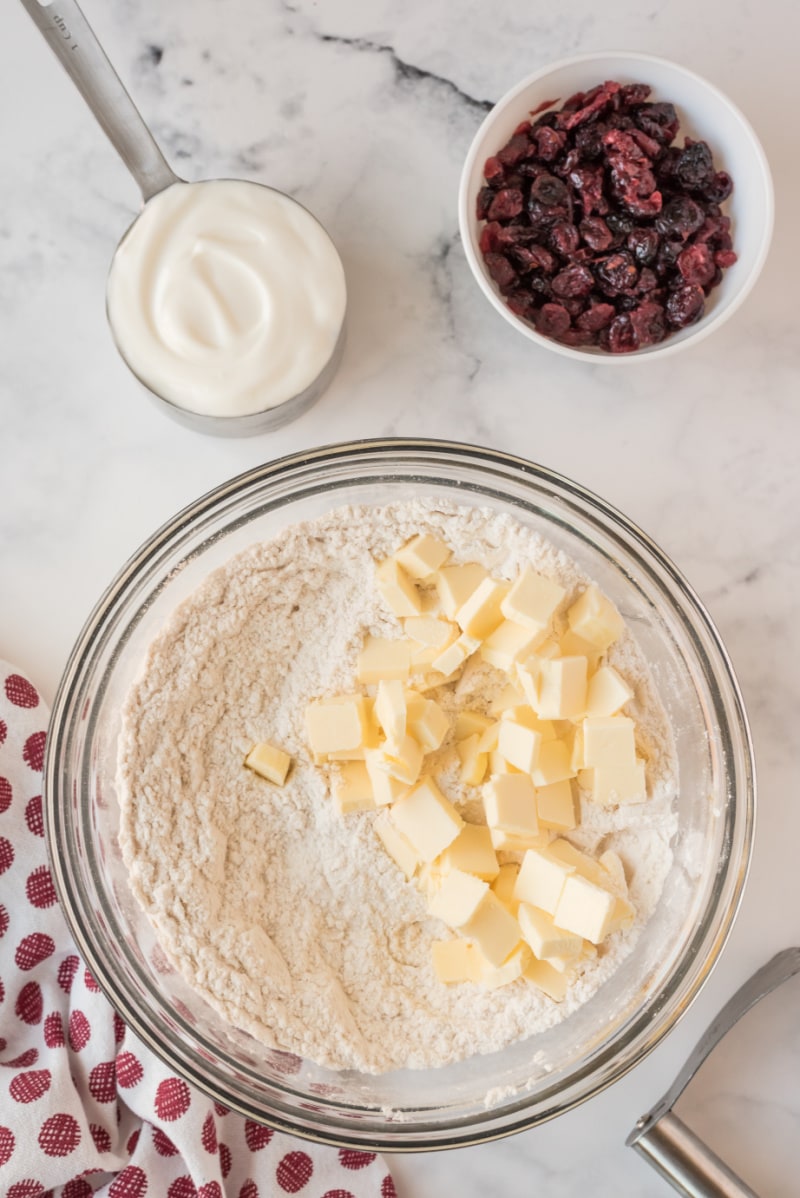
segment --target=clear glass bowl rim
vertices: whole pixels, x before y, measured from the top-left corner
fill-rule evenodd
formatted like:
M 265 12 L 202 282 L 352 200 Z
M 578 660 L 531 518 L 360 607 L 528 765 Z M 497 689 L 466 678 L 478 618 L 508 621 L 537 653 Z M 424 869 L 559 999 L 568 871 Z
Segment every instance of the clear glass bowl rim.
M 528 1129 L 577 1106 L 621 1078 L 655 1048 L 689 1007 L 710 975 L 734 923 L 748 873 L 755 823 L 756 786 L 752 742 L 740 690 L 727 651 L 704 605 L 675 565 L 642 530 L 615 508 L 569 478 L 517 456 L 475 445 L 435 439 L 391 437 L 332 444 L 282 457 L 231 478 L 184 508 L 154 533 L 124 565 L 94 607 L 69 657 L 54 700 L 46 745 L 43 785 L 44 824 L 52 873 L 61 906 L 80 954 L 108 998 L 135 1033 L 167 1066 L 229 1109 L 292 1135 L 337 1146 L 392 1152 L 443 1149 L 482 1143 Z M 68 765 L 75 728 L 85 698 L 83 690 L 92 667 L 131 590 L 158 565 L 181 538 L 255 492 L 264 497 L 270 486 L 315 477 L 320 490 L 339 471 L 351 471 L 359 462 L 381 478 L 413 478 L 414 462 L 441 466 L 446 479 L 448 465 L 477 470 L 485 482 L 506 477 L 575 506 L 618 542 L 662 590 L 711 668 L 729 742 L 725 760 L 732 762 L 735 776 L 728 781 L 735 800 L 726 806 L 726 857 L 717 873 L 713 898 L 668 987 L 631 1018 L 620 1041 L 593 1055 L 590 1069 L 575 1071 L 565 1092 L 518 1098 L 466 1118 L 433 1123 L 408 1118 L 388 1124 L 377 1107 L 356 1108 L 321 1100 L 313 1114 L 279 1099 L 267 1105 L 234 1088 L 229 1077 L 187 1045 L 153 1027 L 146 1008 L 132 998 L 103 955 L 103 931 L 87 913 L 72 812 L 75 802 L 88 803 L 86 778 L 71 778 Z M 306 1099 L 286 1085 L 281 1092 Z

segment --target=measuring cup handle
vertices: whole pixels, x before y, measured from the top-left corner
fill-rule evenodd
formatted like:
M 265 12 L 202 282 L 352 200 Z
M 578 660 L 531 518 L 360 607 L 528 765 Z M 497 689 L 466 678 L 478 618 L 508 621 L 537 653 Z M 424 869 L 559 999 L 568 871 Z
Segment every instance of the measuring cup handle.
M 139 186 L 145 201 L 179 179 L 169 166 L 132 100 L 110 62 L 75 0 L 22 0 L 23 4 L 59 59 Z

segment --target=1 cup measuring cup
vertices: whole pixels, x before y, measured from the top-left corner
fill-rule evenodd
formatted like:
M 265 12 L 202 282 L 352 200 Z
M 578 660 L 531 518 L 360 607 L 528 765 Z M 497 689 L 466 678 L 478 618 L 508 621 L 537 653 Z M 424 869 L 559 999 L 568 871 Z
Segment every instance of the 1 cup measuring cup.
M 113 338 L 126 364 L 166 414 L 195 430 L 216 435 L 241 436 L 272 430 L 300 415 L 318 399 L 333 379 L 343 351 L 347 300 L 344 270 L 334 243 L 320 223 L 296 200 L 265 185 L 242 180 L 219 179 L 190 184 L 174 174 L 75 0 L 21 0 L 139 185 L 145 206 L 121 240 L 112 259 L 107 286 L 107 313 Z

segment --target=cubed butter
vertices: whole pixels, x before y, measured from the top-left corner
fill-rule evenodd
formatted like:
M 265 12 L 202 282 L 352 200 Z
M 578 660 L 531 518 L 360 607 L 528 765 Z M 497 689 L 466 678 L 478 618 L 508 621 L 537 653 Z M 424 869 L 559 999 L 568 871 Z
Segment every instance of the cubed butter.
M 574 958 L 581 952 L 583 940 L 581 936 L 557 926 L 552 917 L 544 911 L 522 901 L 519 905 L 517 916 L 524 939 L 539 960 L 554 957 Z
M 450 549 L 443 542 L 428 534 L 418 534 L 394 554 L 395 559 L 411 578 L 418 580 L 427 580 L 446 563 L 451 554 Z
M 449 727 L 448 717 L 436 701 L 423 699 L 419 706 L 415 705 L 413 712 L 409 710 L 408 730 L 426 753 L 437 750 L 443 742 Z
M 565 779 L 536 789 L 537 814 L 541 826 L 559 831 L 575 829 L 578 821 L 575 798 L 571 782 Z
M 495 967 L 501 966 L 521 940 L 521 932 L 519 924 L 516 919 L 489 888 L 483 896 L 472 915 L 459 928 L 462 934 L 475 942 L 483 955 Z
M 635 760 L 635 733 L 633 720 L 624 716 L 585 718 L 582 725 L 583 739 L 583 763 L 586 768 L 601 767 L 612 769 L 633 764 Z
M 582 937 L 594 944 L 600 944 L 610 930 L 617 901 L 616 896 L 596 885 L 577 872 L 573 872 L 566 879 L 553 916 L 557 925 Z
M 281 787 L 285 782 L 291 763 L 291 756 L 274 746 L 266 742 L 260 742 L 252 748 L 245 759 L 245 766 L 267 780 Z
M 490 775 L 496 775 L 521 772 L 516 767 L 512 765 L 500 754 L 499 750 L 490 750 L 488 754 L 488 763 L 487 770 Z
M 404 624 L 404 629 L 407 636 L 421 645 L 442 652 L 459 634 L 459 627 L 454 623 L 435 616 L 421 616 L 405 619 Z
M 387 740 L 381 748 L 371 752 L 371 759 L 377 767 L 407 786 L 413 785 L 420 776 L 423 760 L 423 749 L 411 734 L 407 734 L 398 742 Z
M 367 712 L 364 698 L 359 695 L 349 695 L 312 702 L 306 709 L 306 729 L 310 747 L 315 756 L 322 757 L 334 751 L 341 753 L 362 750 L 367 733 Z
M 622 763 L 615 767 L 603 766 L 584 771 L 591 779 L 590 789 L 592 800 L 602 806 L 610 806 L 627 803 L 643 803 L 647 798 L 645 765 L 643 761 L 637 759 L 632 762 Z
M 411 616 L 419 613 L 421 609 L 421 601 L 413 581 L 396 560 L 389 558 L 378 565 L 376 569 L 376 582 L 378 589 L 387 605 L 394 615 L 400 618 Z
M 406 736 L 406 700 L 403 682 L 398 679 L 388 680 L 382 679 L 378 682 L 376 698 L 374 705 L 374 713 L 386 738 L 398 742 Z
M 411 645 L 408 640 L 377 637 L 368 635 L 363 648 L 358 657 L 357 670 L 358 681 L 363 684 L 372 684 L 384 680 L 400 679 L 405 681 L 409 677 L 411 661 Z
M 605 717 L 615 715 L 633 696 L 633 690 L 614 667 L 607 665 L 596 670 L 589 679 L 587 690 L 586 715 L 590 717 Z
M 456 613 L 487 576 L 487 571 L 477 563 L 469 563 L 461 565 L 442 567 L 435 576 L 435 584 L 445 616 L 451 620 L 455 619 Z
M 571 630 L 604 652 L 619 637 L 624 629 L 622 617 L 608 598 L 604 596 L 596 585 L 591 584 L 568 610 L 567 616 Z
M 571 763 L 571 745 L 562 740 L 542 740 L 532 774 L 534 784 L 538 787 L 544 787 L 572 778 L 575 773 Z
M 581 656 L 540 659 L 538 668 L 537 705 L 534 705 L 540 718 L 549 720 L 576 719 L 584 715 L 586 703 L 587 681 L 587 659 Z
M 555 969 L 547 962 L 532 958 L 523 971 L 523 977 L 556 1002 L 562 1001 L 566 995 L 568 983 L 567 977 Z
M 508 862 L 500 865 L 496 878 L 491 882 L 491 888 L 501 902 L 508 907 L 512 914 L 516 915 L 518 902 L 514 897 L 514 889 L 519 869 L 519 864 L 515 862 Z
M 376 806 L 371 781 L 365 763 L 360 761 L 342 762 L 334 781 L 333 793 L 336 807 L 341 814 L 347 814 L 355 811 L 374 810 Z
M 539 831 L 535 788 L 530 776 L 524 773 L 503 774 L 490 778 L 483 791 L 483 802 L 487 823 L 490 828 L 498 829 L 518 837 L 536 837 Z
M 627 898 L 628 891 L 627 880 L 623 863 L 618 854 L 613 851 L 609 850 L 601 854 L 597 862 L 606 871 L 610 880 L 608 887 L 620 897 Z
M 551 843 L 548 850 L 551 856 L 573 867 L 580 874 L 595 885 L 606 888 L 609 880 L 609 875 L 595 858 L 574 846 L 571 842 L 563 838 L 556 838 Z
M 497 876 L 500 869 L 492 842 L 490 829 L 484 825 L 466 823 L 454 840 L 443 853 L 439 859 L 442 872 L 446 873 L 454 869 L 471 874 L 485 881 L 492 882 Z
M 409 789 L 408 785 L 390 773 L 385 767 L 385 758 L 383 749 L 369 749 L 365 751 L 365 765 L 372 787 L 375 804 L 379 807 L 389 806 L 401 798 Z
M 575 867 L 550 855 L 547 849 L 529 849 L 525 854 L 515 886 L 514 895 L 516 899 L 555 915 L 566 881 L 575 871 Z M 559 920 L 559 926 L 566 926 L 563 922 Z
M 536 633 L 542 634 L 546 631 L 558 607 L 566 593 L 562 587 L 552 580 L 534 571 L 530 566 L 526 566 L 513 585 L 502 603 L 502 613 L 509 619 L 526 626 Z
M 530 849 L 542 849 L 549 843 L 549 835 L 545 832 L 541 832 L 537 835 L 512 833 L 496 828 L 490 829 L 493 846 L 498 851 L 511 852 L 523 854 Z
M 509 763 L 525 773 L 531 773 L 535 766 L 542 738 L 538 731 L 510 719 L 501 720 L 498 747 L 499 752 Z
M 460 778 L 464 784 L 474 786 L 480 785 L 484 780 L 488 763 L 488 754 L 480 750 L 480 735 L 475 734 L 457 743 L 456 747 L 459 759 L 461 763 Z
M 445 984 L 457 984 L 467 982 L 476 982 L 480 980 L 485 969 L 485 964 L 478 951 L 472 943 L 461 938 L 454 938 L 446 941 L 434 941 L 431 946 L 434 971 L 439 981 Z
M 455 618 L 464 633 L 468 636 L 483 640 L 489 636 L 504 619 L 500 607 L 502 601 L 509 591 L 509 584 L 487 576 L 479 585 L 457 612 Z
M 466 663 L 468 659 L 480 646 L 480 641 L 476 638 L 463 633 L 432 661 L 432 669 L 447 678 Z
M 455 869 L 443 876 L 439 889 L 429 897 L 428 909 L 432 916 L 440 919 L 450 927 L 458 931 L 467 924 L 477 911 L 484 898 L 489 892 L 488 884 L 471 874 Z
M 531 951 L 526 943 L 520 942 L 512 952 L 500 966 L 493 966 L 481 955 L 483 967 L 479 981 L 483 989 L 492 990 L 508 985 L 522 977 L 524 970 L 531 959 Z
M 420 862 L 415 849 L 404 835 L 392 822 L 388 810 L 383 810 L 376 817 L 373 824 L 374 829 L 387 852 L 403 872 L 408 880 L 412 878 Z
M 442 793 L 431 778 L 423 777 L 412 790 L 396 801 L 390 809 L 392 820 L 412 844 L 423 861 L 432 861 L 442 853 L 455 838 L 465 823 L 454 807 Z
M 499 716 L 508 709 L 520 705 L 524 700 L 524 695 L 519 688 L 509 683 L 502 688 L 494 697 L 491 702 L 489 709 L 489 715 L 495 717 Z
M 587 658 L 589 672 L 595 671 L 598 667 L 603 652 L 595 645 L 581 637 L 571 629 L 567 628 L 558 641 L 558 655 L 567 657 L 572 656 L 583 656 Z
M 454 728 L 454 734 L 456 741 L 464 740 L 471 736 L 476 734 L 480 736 L 494 721 L 489 717 L 478 712 L 469 710 L 459 711 L 456 716 Z
M 515 663 L 531 653 L 539 636 L 529 628 L 508 619 L 505 619 L 487 636 L 481 647 L 481 655 L 486 662 L 507 673 L 511 671 Z

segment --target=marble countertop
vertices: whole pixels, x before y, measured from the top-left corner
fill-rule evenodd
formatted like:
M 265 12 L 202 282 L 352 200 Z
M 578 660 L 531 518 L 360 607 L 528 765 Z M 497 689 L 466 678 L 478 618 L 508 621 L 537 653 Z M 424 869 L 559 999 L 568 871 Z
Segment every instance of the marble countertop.
M 0 141 L 4 160 L 0 196 L 0 654 L 22 666 L 51 699 L 72 643 L 95 600 L 131 552 L 175 510 L 233 474 L 288 452 L 362 436 L 400 434 L 455 438 L 516 452 L 572 477 L 623 510 L 666 550 L 706 602 L 733 658 L 751 720 L 760 782 L 759 822 L 751 873 L 738 921 L 713 977 L 679 1026 L 645 1062 L 605 1094 L 547 1126 L 489 1146 L 394 1161 L 400 1198 L 432 1198 L 448 1186 L 463 1198 L 489 1194 L 658 1198 L 670 1190 L 623 1143 L 634 1122 L 662 1094 L 704 1027 L 737 986 L 776 950 L 800 940 L 797 862 L 800 822 L 795 754 L 800 693 L 800 505 L 797 302 L 800 239 L 790 202 L 800 183 L 794 142 L 800 9 L 789 4 L 674 0 L 651 6 L 632 3 L 521 6 L 509 0 L 362 5 L 350 0 L 175 0 L 167 5 L 130 0 L 88 5 L 86 11 L 176 169 L 186 177 L 246 176 L 284 188 L 321 216 L 343 254 L 350 288 L 350 334 L 340 375 L 319 404 L 295 423 L 271 435 L 240 441 L 205 439 L 170 422 L 147 401 L 116 355 L 104 321 L 104 282 L 114 245 L 137 211 L 137 190 L 20 5 L 7 5 L 0 49 Z M 741 106 L 762 139 L 775 176 L 778 223 L 763 278 L 733 320 L 691 351 L 618 371 L 568 361 L 529 345 L 488 308 L 469 273 L 457 236 L 456 193 L 461 161 L 488 104 L 535 67 L 575 51 L 634 48 L 677 60 L 709 77 Z M 750 1069 L 701 1075 L 692 1094 L 692 1118 L 760 1193 L 796 1196 L 800 1121 L 800 1068 L 760 1074 L 799 1042 L 790 1019 L 778 1045 L 765 1025 L 753 1039 Z

